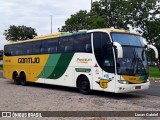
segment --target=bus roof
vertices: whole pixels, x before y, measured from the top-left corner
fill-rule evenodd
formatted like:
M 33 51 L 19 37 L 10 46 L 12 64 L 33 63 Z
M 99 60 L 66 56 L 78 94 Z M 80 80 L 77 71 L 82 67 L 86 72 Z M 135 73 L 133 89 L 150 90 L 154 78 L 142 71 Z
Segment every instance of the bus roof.
M 19 41 L 13 42 L 15 41 L 11 41 L 7 44 L 14 44 L 26 42 L 35 41 L 47 39 L 60 37 L 61 35 L 66 34 L 70 34 L 67 32 L 57 32 L 59 33 L 49 34 L 43 35 L 34 37 L 33 39 L 23 40 L 25 41 Z
M 77 32 L 70 33 L 68 32 L 60 32 L 53 34 L 49 34 L 45 35 L 37 36 L 32 39 L 21 41 L 12 42 L 12 41 L 9 43 L 7 44 L 14 44 L 26 42 L 34 41 L 43 40 L 47 39 L 60 37 L 69 36 L 81 34 L 85 33 L 98 32 L 104 32 L 113 33 L 111 32 L 126 33 L 134 34 L 139 35 L 137 33 L 128 31 L 126 30 L 119 29 L 107 28 L 101 28 L 103 29 L 99 29 L 87 30 L 80 30 Z
M 123 33 L 128 33 L 132 34 L 139 35 L 138 33 L 129 31 L 127 30 L 120 29 L 108 28 L 103 28 L 101 29 L 95 29 L 87 31 L 90 32 L 102 31 L 110 33 L 114 32 Z

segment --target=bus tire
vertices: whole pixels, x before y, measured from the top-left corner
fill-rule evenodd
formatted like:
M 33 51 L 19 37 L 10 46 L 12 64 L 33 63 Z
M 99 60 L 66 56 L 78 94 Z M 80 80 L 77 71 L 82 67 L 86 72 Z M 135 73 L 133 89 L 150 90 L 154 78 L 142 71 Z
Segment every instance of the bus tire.
M 18 73 L 17 72 L 13 72 L 13 78 L 14 82 L 16 85 L 20 85 L 20 81 L 18 75 Z
M 24 72 L 23 71 L 20 75 L 20 79 L 19 77 L 20 81 L 20 83 L 22 86 L 26 86 L 27 85 L 26 76 Z
M 81 76 L 83 77 L 78 78 L 77 86 L 79 91 L 83 94 L 87 95 L 88 94 L 91 92 L 90 87 L 90 83 L 87 77 L 85 76 Z

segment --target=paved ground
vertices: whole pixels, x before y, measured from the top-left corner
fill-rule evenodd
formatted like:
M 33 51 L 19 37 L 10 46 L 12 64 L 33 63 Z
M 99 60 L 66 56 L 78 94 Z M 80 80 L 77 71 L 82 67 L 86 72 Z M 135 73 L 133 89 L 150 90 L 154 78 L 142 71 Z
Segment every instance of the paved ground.
M 157 96 L 145 95 L 137 93 L 117 94 L 107 93 L 94 91 L 91 95 L 83 95 L 78 92 L 77 89 L 72 88 L 55 86 L 51 85 L 33 84 L 28 85 L 30 86 L 22 86 L 13 84 L 13 81 L 0 78 L 0 111 L 54 111 L 160 111 L 160 97 Z M 80 119 L 100 120 L 103 118 L 77 118 Z M 128 120 L 133 120 L 138 118 L 119 118 L 121 119 Z M 147 120 L 153 119 L 157 119 L 158 120 L 158 118 L 151 118 L 141 117 L 141 119 L 149 119 Z M 67 119 L 65 118 L 54 118 L 57 119 Z M 113 118 L 118 120 L 120 119 L 118 118 Z M 75 117 L 71 119 L 75 120 Z
M 155 96 L 159 96 L 160 98 L 160 79 L 157 83 L 157 80 L 156 82 L 152 80 L 151 81 L 150 88 L 147 90 L 136 92 L 134 93 L 139 94 L 141 94 Z

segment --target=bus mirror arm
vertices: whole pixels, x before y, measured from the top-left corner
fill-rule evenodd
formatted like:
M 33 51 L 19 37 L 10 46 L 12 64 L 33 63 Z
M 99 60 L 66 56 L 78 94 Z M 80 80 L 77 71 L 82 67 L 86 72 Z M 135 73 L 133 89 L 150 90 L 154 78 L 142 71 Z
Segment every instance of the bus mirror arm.
M 155 57 L 157 61 L 157 66 L 159 69 L 160 72 L 160 67 L 158 57 L 159 59 L 158 52 L 158 51 L 156 47 L 152 45 L 147 45 L 147 48 L 153 49 L 155 53 Z
M 154 50 L 155 54 L 155 58 L 158 59 L 158 51 L 156 47 L 152 45 L 147 45 L 147 48 L 149 48 L 153 50 Z
M 158 59 L 158 51 L 156 47 L 152 45 L 148 44 L 148 42 L 144 39 L 143 38 L 143 42 L 145 46 L 145 48 L 146 48 L 154 50 L 155 54 L 155 59 Z
M 123 58 L 123 49 L 120 43 L 117 42 L 113 42 L 113 46 L 117 48 L 117 57 L 119 58 Z

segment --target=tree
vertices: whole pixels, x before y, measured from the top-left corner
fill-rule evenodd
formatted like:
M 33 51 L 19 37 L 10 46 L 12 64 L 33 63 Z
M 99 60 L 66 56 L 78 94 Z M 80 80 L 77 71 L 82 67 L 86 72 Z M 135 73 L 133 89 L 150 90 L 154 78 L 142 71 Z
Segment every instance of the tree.
M 116 0 L 108 1 L 110 0 L 101 0 L 98 2 L 99 1 L 94 2 L 92 6 L 92 10 L 90 12 L 84 11 L 82 11 L 82 10 L 77 13 L 73 15 L 68 19 L 66 20 L 65 25 L 59 30 L 62 31 L 76 31 L 80 29 L 86 29 L 103 28 L 107 28 L 111 27 L 118 28 L 123 28 L 128 29 L 127 26 L 126 22 L 125 24 L 126 18 L 125 19 L 126 11 L 125 9 L 124 11 L 124 7 L 126 3 L 127 5 L 126 1 Z M 75 29 L 76 28 L 78 29 Z
M 158 0 L 100 0 L 92 3 L 92 9 L 90 12 L 84 11 L 86 12 L 79 11 L 77 14 L 71 15 L 71 17 L 66 20 L 65 24 L 60 31 L 70 31 L 70 32 L 79 30 L 80 29 L 86 29 L 105 28 L 109 28 L 111 27 L 121 29 L 127 29 L 127 30 L 131 28 L 135 30 L 140 33 L 143 37 L 147 39 L 147 41 L 151 44 L 155 44 L 159 51 L 160 51 L 160 23 L 160 19 L 159 21 L 160 15 L 160 1 Z
M 143 37 L 147 39 L 149 43 L 155 45 L 159 52 L 159 62 L 160 60 L 160 20 L 158 19 L 153 20 L 155 21 L 150 21 L 146 22 L 147 25 L 146 26 L 143 33 Z M 154 57 L 155 59 L 153 51 L 149 51 L 149 59 L 150 61 L 154 61 Z
M 35 38 L 33 37 L 37 36 L 37 33 L 36 33 L 34 28 L 23 26 L 25 25 L 19 26 L 11 25 L 7 31 L 6 29 L 4 33 L 6 40 L 10 41 L 14 41 L 25 40 Z
M 89 24 L 88 19 L 89 21 L 89 16 L 87 12 L 87 11 L 80 10 L 80 11 L 73 15 L 71 15 L 71 18 L 67 19 L 65 22 L 66 25 L 61 27 L 63 28 L 59 31 L 67 31 L 71 32 L 79 30 L 87 27 Z
M 93 2 L 92 9 L 90 12 L 84 11 L 82 11 L 82 10 L 73 15 L 71 15 L 71 17 L 66 20 L 65 25 L 59 30 L 62 31 L 74 31 L 80 29 L 88 29 L 88 28 L 92 29 L 96 27 L 97 28 L 102 28 L 100 27 L 107 28 L 105 27 L 110 28 L 110 27 L 117 28 L 129 29 L 129 26 L 133 28 L 137 28 L 140 30 L 137 32 L 143 33 L 146 28 L 147 24 L 146 22 L 155 20 L 157 15 L 160 14 L 160 6 L 157 4 L 159 0 L 101 0 L 99 1 Z

